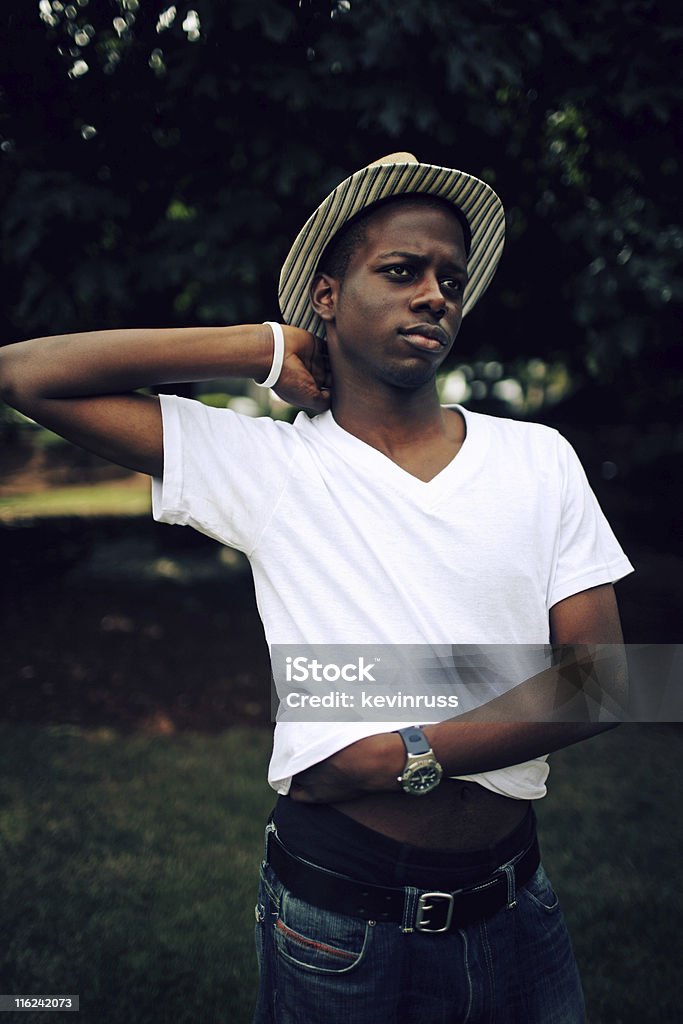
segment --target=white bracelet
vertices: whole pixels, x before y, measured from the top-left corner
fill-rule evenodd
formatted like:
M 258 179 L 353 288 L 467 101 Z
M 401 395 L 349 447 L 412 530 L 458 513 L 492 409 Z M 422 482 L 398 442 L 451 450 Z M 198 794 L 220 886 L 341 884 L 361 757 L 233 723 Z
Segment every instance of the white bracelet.
M 284 336 L 282 328 L 280 324 L 276 322 L 264 322 L 264 324 L 270 327 L 273 334 L 274 343 L 272 364 L 269 374 L 263 382 L 254 381 L 259 387 L 268 388 L 272 388 L 277 382 L 281 374 L 284 360 Z

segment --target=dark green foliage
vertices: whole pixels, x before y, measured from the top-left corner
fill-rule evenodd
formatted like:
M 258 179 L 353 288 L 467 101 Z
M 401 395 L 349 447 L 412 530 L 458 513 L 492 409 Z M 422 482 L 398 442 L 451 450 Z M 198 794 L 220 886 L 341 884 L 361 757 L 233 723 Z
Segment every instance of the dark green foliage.
M 525 0 L 439 3 L 434 0 L 301 0 L 234 0 L 229 4 L 197 0 L 198 27 L 184 2 L 167 28 L 160 25 L 165 3 L 112 0 L 66 6 L 7 0 L 2 20 L 5 45 L 1 154 L 3 274 L 10 301 L 4 311 L 3 340 L 95 327 L 252 321 L 275 315 L 278 268 L 295 233 L 322 196 L 348 172 L 393 149 L 411 149 L 425 161 L 464 167 L 498 188 L 508 210 L 509 244 L 494 287 L 462 335 L 457 360 L 475 353 L 507 362 L 534 355 L 566 363 L 576 375 L 619 381 L 634 415 L 650 402 L 650 391 L 668 377 L 659 399 L 674 408 L 681 400 L 681 384 L 672 380 L 682 289 L 674 274 L 683 250 L 683 233 L 676 222 L 679 164 L 674 128 L 682 121 L 678 49 L 681 33 L 666 5 L 647 0 L 576 2 L 554 9 Z

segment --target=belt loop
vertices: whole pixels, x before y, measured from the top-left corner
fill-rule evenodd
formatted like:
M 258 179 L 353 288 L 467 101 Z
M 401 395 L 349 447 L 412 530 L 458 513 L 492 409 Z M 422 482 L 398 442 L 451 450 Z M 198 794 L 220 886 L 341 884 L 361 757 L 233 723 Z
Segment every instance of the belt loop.
M 264 839 L 264 851 L 262 865 L 265 868 L 269 861 L 269 854 L 268 847 L 270 835 L 273 834 L 277 835 L 277 829 L 275 823 L 271 820 L 269 820 L 265 828 Z
M 415 919 L 419 898 L 419 890 L 413 887 L 404 887 L 405 895 L 403 917 L 401 928 L 402 932 L 407 933 L 413 932 Z
M 509 910 L 513 909 L 517 906 L 516 889 L 515 868 L 513 863 L 510 863 L 503 866 L 502 869 L 506 875 L 507 885 L 507 909 Z

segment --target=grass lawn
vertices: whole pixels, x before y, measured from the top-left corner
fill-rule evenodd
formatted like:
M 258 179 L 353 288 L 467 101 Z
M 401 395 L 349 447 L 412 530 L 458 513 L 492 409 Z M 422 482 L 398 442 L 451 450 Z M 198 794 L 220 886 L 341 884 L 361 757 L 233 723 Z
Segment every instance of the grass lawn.
M 256 979 L 252 940 L 254 894 L 263 825 L 273 798 L 263 779 L 271 740 L 266 730 L 230 730 L 212 737 L 191 733 L 152 737 L 124 736 L 106 728 L 87 732 L 74 726 L 0 725 L 0 847 L 2 948 L 0 991 L 11 994 L 79 993 L 83 1024 L 146 1024 L 150 1022 L 248 1024 Z M 587 992 L 591 1024 L 662 1024 L 681 1020 L 678 994 L 681 962 L 680 811 L 683 801 L 683 734 L 666 726 L 626 726 L 554 756 L 550 796 L 537 807 L 546 865 L 565 905 Z M 16 1020 L 42 1022 L 46 1016 L 27 1012 Z
M 141 1022 L 247 1022 L 251 1017 L 255 979 L 253 948 L 253 911 L 263 824 L 274 799 L 263 780 L 270 736 L 259 730 L 229 733 L 217 738 L 187 734 L 170 738 L 121 738 L 110 729 L 86 733 L 72 727 L 4 726 L 0 731 L 0 850 L 2 946 L 0 989 L 3 993 L 68 993 L 80 995 L 80 1021 L 137 1024 Z M 28 1013 L 19 1019 L 45 1021 L 45 1013 Z
M 680 970 L 683 959 L 683 895 L 678 878 L 683 840 L 683 730 L 681 726 L 628 725 L 553 755 L 548 798 L 537 807 L 545 864 L 563 903 L 584 983 L 590 1024 L 676 1024 L 681 1021 Z
M 149 479 L 140 473 L 123 480 L 51 488 L 18 495 L 6 495 L 0 498 L 0 522 L 12 522 L 23 519 L 57 516 L 130 515 L 143 515 L 149 512 L 151 505 Z

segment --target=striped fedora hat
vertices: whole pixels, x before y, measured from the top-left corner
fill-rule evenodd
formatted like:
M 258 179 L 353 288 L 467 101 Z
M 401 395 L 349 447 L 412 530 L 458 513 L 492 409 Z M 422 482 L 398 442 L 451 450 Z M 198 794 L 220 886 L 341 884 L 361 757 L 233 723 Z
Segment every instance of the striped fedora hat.
M 339 184 L 308 219 L 292 246 L 281 271 L 278 296 L 284 322 L 324 337 L 324 323 L 313 310 L 309 301 L 309 288 L 323 252 L 342 226 L 371 205 L 395 195 L 415 193 L 436 196 L 454 204 L 467 220 L 471 233 L 468 267 L 469 280 L 465 292 L 463 316 L 469 312 L 485 291 L 494 273 L 503 249 L 505 228 L 504 209 L 498 196 L 486 183 L 462 171 L 419 163 L 411 153 L 393 153 L 356 172 Z

